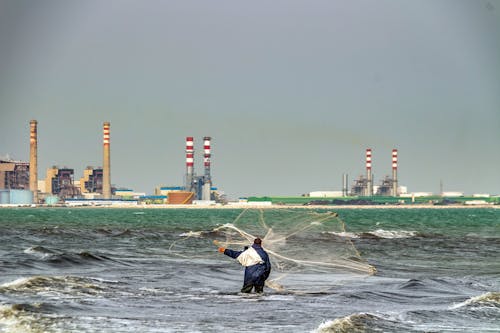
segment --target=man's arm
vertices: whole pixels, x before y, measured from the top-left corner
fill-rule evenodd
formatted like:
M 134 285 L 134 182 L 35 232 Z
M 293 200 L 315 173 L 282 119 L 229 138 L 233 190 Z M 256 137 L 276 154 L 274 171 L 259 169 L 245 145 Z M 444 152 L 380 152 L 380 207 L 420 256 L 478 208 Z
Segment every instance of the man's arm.
M 223 253 L 228 256 L 234 259 L 235 259 L 244 251 L 237 251 L 229 249 L 224 249 L 224 251 Z

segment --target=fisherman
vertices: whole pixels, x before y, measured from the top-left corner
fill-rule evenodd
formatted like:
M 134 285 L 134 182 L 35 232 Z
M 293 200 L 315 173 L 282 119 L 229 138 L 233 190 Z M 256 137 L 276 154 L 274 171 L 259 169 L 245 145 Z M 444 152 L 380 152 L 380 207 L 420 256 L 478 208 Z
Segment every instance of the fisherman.
M 241 265 L 245 267 L 244 284 L 241 290 L 244 293 L 250 293 L 255 288 L 255 293 L 262 293 L 266 279 L 268 278 L 271 271 L 271 266 L 268 254 L 262 247 L 262 241 L 260 238 L 256 238 L 252 246 L 242 251 L 238 251 L 227 249 L 223 247 L 219 247 L 218 251 L 230 257 L 238 260 Z

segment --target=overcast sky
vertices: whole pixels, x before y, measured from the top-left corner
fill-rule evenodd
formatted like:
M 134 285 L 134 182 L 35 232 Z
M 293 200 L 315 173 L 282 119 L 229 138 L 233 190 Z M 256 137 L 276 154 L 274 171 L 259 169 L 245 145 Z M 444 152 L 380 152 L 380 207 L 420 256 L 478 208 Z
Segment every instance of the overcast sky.
M 39 121 L 39 178 L 45 178 L 46 169 L 53 165 L 75 168 L 75 178 L 80 178 L 86 165 L 102 166 L 102 122 L 111 121 L 111 181 L 117 185 L 152 194 L 157 185 L 182 185 L 185 171 L 185 136 L 195 136 L 195 171 L 202 173 L 202 136 L 213 136 L 212 176 L 215 185 L 232 197 L 255 195 L 297 195 L 316 190 L 341 190 L 343 172 L 349 174 L 350 181 L 364 173 L 364 149 L 372 147 L 375 184 L 391 172 L 391 149 L 399 149 L 399 181 L 411 191 L 439 192 L 440 180 L 446 191 L 463 191 L 467 193 L 500 193 L 500 1 L 421 0 L 271 1 L 153 1 L 40 1 L 0 0 L 0 156 L 29 161 L 29 120 Z

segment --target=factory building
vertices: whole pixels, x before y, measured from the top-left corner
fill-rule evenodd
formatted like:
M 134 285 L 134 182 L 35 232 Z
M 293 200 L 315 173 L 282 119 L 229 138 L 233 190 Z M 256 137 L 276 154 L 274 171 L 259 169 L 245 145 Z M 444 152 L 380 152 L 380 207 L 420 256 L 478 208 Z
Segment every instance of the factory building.
M 351 193 L 349 193 L 353 196 L 368 196 L 367 192 L 368 192 L 369 183 L 367 178 L 361 175 L 356 179 L 355 179 L 352 187 L 351 188 Z
M 74 170 L 69 168 L 59 168 L 54 166 L 54 167 L 48 169 L 45 181 L 45 190 L 47 193 L 59 196 L 62 199 L 68 198 L 72 198 L 80 195 L 80 188 L 74 185 Z
M 381 183 L 378 187 L 377 185 L 376 195 L 387 196 L 396 196 L 394 195 L 393 194 L 393 187 L 394 183 L 393 178 L 387 176 L 386 175 L 384 179 L 382 179 Z
M 397 149 L 392 149 L 392 177 L 387 176 L 383 179 L 382 179 L 381 183 L 377 188 L 376 194 L 383 196 L 397 196 L 402 193 L 398 189 L 397 168 L 398 170 L 398 153 Z
M 367 150 L 366 148 L 365 160 L 366 176 L 359 176 L 359 178 L 354 180 L 354 183 L 351 189 L 351 195 L 364 196 L 373 196 L 372 159 L 372 151 L 369 147 Z
M 214 198 L 212 185 L 211 172 L 211 137 L 207 136 L 203 138 L 203 147 L 204 157 L 203 161 L 204 169 L 204 174 L 200 176 L 197 176 L 194 171 L 194 137 L 186 137 L 186 170 L 184 191 L 172 190 L 166 193 L 168 203 L 192 203 L 193 200 L 210 201 Z
M 375 195 L 384 196 L 397 196 L 401 193 L 398 187 L 397 168 L 398 170 L 398 153 L 397 149 L 392 149 L 392 177 L 387 176 L 383 179 L 381 181 L 380 185 L 376 186 L 373 185 L 372 162 L 372 149 L 366 149 L 365 168 L 366 166 L 366 176 L 359 176 L 359 178 L 355 179 L 351 190 L 351 195 L 358 196 L 371 196 Z
M 204 169 L 204 174 L 198 177 L 194 172 L 194 146 L 192 137 L 187 137 L 187 148 L 192 147 L 186 150 L 186 165 L 187 169 L 186 178 L 186 190 L 194 193 L 193 200 L 211 201 L 213 196 L 212 196 L 211 163 L 211 137 L 204 137 L 203 140 L 204 157 L 203 161 Z
M 16 189 L 29 190 L 30 186 L 29 179 L 29 163 L 27 162 L 8 160 L 0 160 L 0 189 Z
M 83 172 L 83 176 L 80 180 L 80 191 L 82 194 L 87 193 L 103 193 L 103 168 L 95 168 L 88 166 Z
M 18 205 L 33 204 L 33 194 L 30 190 L 29 173 L 29 162 L 16 161 L 4 159 L 5 160 L 0 160 L 0 205 Z

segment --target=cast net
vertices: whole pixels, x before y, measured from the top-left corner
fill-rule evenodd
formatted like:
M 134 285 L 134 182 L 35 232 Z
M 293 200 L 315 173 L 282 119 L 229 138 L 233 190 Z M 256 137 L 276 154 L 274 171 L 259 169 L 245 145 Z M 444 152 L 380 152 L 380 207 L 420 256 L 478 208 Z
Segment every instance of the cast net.
M 346 232 L 344 223 L 335 212 L 327 211 L 319 212 L 307 209 L 247 209 L 242 211 L 233 222 L 217 226 L 213 230 L 202 232 L 192 232 L 183 235 L 183 239 L 172 245 L 171 250 L 176 251 L 179 255 L 183 255 L 182 246 L 186 251 L 188 243 L 197 242 L 203 240 L 212 242 L 219 246 L 236 250 L 243 250 L 245 246 L 251 245 L 256 237 L 261 237 L 263 247 L 269 254 L 272 266 L 271 275 L 266 284 L 270 287 L 278 290 L 299 288 L 305 290 L 310 290 L 332 285 L 337 280 L 374 274 L 377 270 L 363 259 L 349 237 L 345 237 Z M 204 254 L 199 252 L 200 257 Z

